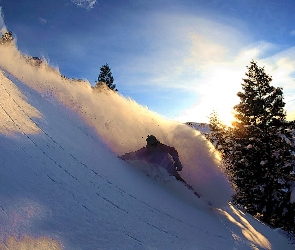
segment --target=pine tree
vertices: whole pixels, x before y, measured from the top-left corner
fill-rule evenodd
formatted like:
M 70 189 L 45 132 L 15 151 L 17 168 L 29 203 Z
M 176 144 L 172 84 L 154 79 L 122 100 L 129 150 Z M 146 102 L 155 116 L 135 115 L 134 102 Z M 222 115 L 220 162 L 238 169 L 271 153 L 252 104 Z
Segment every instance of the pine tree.
M 106 65 L 101 66 L 100 71 L 100 73 L 95 87 L 99 87 L 103 85 L 104 83 L 109 89 L 113 90 L 118 91 L 115 84 L 113 84 L 114 80 L 111 70 L 108 64 L 104 64 Z
M 243 92 L 239 92 L 240 103 L 234 107 L 236 120 L 233 137 L 234 145 L 232 164 L 234 166 L 235 184 L 238 188 L 235 198 L 236 202 L 243 205 L 249 212 L 274 227 L 283 227 L 289 230 L 294 230 L 294 222 L 295 208 L 290 202 L 290 183 L 293 181 L 290 174 L 293 170 L 294 164 L 294 158 L 292 154 L 292 146 L 287 141 L 290 136 L 288 132 L 289 125 L 286 121 L 286 115 L 284 110 L 283 93 L 282 88 L 276 88 L 270 85 L 272 78 L 265 73 L 264 68 L 260 68 L 254 61 L 252 61 L 242 85 Z
M 229 168 L 230 166 L 230 162 L 232 150 L 232 142 L 231 138 L 232 128 L 227 126 L 223 124 L 219 118 L 218 114 L 215 111 L 210 114 L 209 119 L 209 127 L 210 133 L 206 134 L 205 136 L 218 150 L 221 154 L 223 161 L 223 162 L 227 167 L 228 165 L 228 175 L 231 175 L 231 172 Z
M 261 68 L 252 60 L 242 84 L 242 92 L 237 93 L 240 99 L 240 103 L 234 107 L 236 121 L 233 125 L 233 129 L 226 129 L 220 125 L 213 127 L 218 133 L 217 144 L 221 144 L 222 151 L 222 155 L 234 186 L 237 192 L 233 198 L 234 202 L 241 205 L 251 214 L 274 227 L 280 227 L 289 231 L 295 232 L 295 204 L 290 203 L 291 187 L 295 180 L 293 173 L 295 169 L 294 152 L 294 135 L 291 134 L 294 129 L 294 123 L 286 122 L 286 115 L 284 110 L 283 93 L 282 88 L 276 88 L 270 85 L 272 78 L 264 72 L 264 68 Z
M 2 35 L 0 42 L 0 44 L 6 44 L 11 43 L 14 39 L 11 31 L 8 31 L 3 34 Z

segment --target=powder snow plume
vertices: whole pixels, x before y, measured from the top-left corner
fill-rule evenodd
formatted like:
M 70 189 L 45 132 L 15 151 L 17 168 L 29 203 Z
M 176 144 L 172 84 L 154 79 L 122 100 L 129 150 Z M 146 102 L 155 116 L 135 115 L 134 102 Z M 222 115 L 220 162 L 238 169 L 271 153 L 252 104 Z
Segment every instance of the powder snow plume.
M 6 32 L 7 30 L 5 25 L 3 11 L 2 12 L 2 8 L 0 5 L 0 32 L 2 32 L 2 34 Z
M 45 61 L 39 66 L 34 65 L 28 58 L 20 53 L 14 44 L 0 46 L 0 68 L 8 72 L 16 77 L 30 87 L 39 92 L 46 98 L 53 101 L 57 100 L 70 109 L 78 113 L 90 126 L 94 128 L 107 145 L 115 154 L 119 156 L 127 152 L 134 151 L 144 146 L 147 135 L 152 134 L 156 136 L 162 143 L 175 147 L 178 151 L 184 167 L 180 174 L 191 185 L 204 197 L 212 202 L 216 206 L 221 206 L 226 204 L 231 198 L 233 192 L 227 179 L 220 167 L 220 162 L 214 149 L 210 143 L 198 132 L 186 125 L 179 123 L 166 120 L 157 114 L 138 104 L 134 101 L 108 89 L 93 89 L 88 81 L 70 80 L 62 76 L 57 69 L 52 69 Z

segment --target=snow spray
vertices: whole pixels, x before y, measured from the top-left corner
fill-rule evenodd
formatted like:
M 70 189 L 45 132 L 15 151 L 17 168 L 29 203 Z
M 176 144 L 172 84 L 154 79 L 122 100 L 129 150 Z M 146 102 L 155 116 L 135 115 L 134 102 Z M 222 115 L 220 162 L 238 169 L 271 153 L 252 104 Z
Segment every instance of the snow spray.
M 176 148 L 178 152 L 184 168 L 180 173 L 182 177 L 202 196 L 211 201 L 214 206 L 223 206 L 230 200 L 233 193 L 231 186 L 226 176 L 222 170 L 220 160 L 212 145 L 207 141 L 201 133 L 184 124 L 166 120 L 159 115 L 138 104 L 134 101 L 106 88 L 93 88 L 87 80 L 72 80 L 61 76 L 58 68 L 54 69 L 48 65 L 45 59 L 39 66 L 34 65 L 28 61 L 28 57 L 21 54 L 14 43 L 6 46 L 0 46 L 0 67 L 16 77 L 21 81 L 41 94 L 45 98 L 58 101 L 82 117 L 89 126 L 93 127 L 109 148 L 118 156 L 128 152 L 137 150 L 145 145 L 147 135 L 153 134 L 163 143 Z

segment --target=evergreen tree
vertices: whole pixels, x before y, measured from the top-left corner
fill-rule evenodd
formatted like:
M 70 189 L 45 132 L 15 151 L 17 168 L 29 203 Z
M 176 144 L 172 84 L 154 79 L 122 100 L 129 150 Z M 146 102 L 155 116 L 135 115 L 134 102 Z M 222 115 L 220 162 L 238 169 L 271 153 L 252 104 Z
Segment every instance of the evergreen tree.
M 272 78 L 265 73 L 264 68 L 261 68 L 252 60 L 242 84 L 242 92 L 237 93 L 240 98 L 240 103 L 234 107 L 236 120 L 232 129 L 225 129 L 218 124 L 219 132 L 222 136 L 217 137 L 218 143 L 222 145 L 223 155 L 228 170 L 231 174 L 232 181 L 236 189 L 236 193 L 234 197 L 234 202 L 240 204 L 250 213 L 265 222 L 274 227 L 280 227 L 295 232 L 295 204 L 290 203 L 291 186 L 294 181 L 294 147 L 292 131 L 294 131 L 294 123 L 286 122 L 286 115 L 284 110 L 283 93 L 282 88 L 276 88 L 270 85 Z
M 98 87 L 104 84 L 110 89 L 113 90 L 118 91 L 115 84 L 113 84 L 114 80 L 113 76 L 112 75 L 111 70 L 108 64 L 104 64 L 106 65 L 101 66 L 100 71 L 100 73 L 95 87 Z
M 0 44 L 4 44 L 11 43 L 13 40 L 14 39 L 11 31 L 8 31 L 3 34 L 2 35 L 0 42 Z
M 223 162 L 225 166 L 226 164 L 228 172 L 227 170 L 229 176 L 231 176 L 230 165 L 230 161 L 232 153 L 232 142 L 231 138 L 232 128 L 225 125 L 221 122 L 217 113 L 213 111 L 210 115 L 209 120 L 209 125 L 210 133 L 206 134 L 205 136 L 216 148 L 221 154 L 223 161 Z
M 289 230 L 294 230 L 294 206 L 290 203 L 291 185 L 292 179 L 290 174 L 293 170 L 294 164 L 294 159 L 292 155 L 292 145 L 288 143 L 290 137 L 288 124 L 285 119 L 286 115 L 284 110 L 283 93 L 281 88 L 276 88 L 270 85 L 272 78 L 265 73 L 264 68 L 260 68 L 254 61 L 252 61 L 242 85 L 243 92 L 239 92 L 240 103 L 234 107 L 236 120 L 233 137 L 234 145 L 232 164 L 234 167 L 235 183 L 238 188 L 235 198 L 236 202 L 243 205 L 249 212 L 274 227 L 283 227 Z

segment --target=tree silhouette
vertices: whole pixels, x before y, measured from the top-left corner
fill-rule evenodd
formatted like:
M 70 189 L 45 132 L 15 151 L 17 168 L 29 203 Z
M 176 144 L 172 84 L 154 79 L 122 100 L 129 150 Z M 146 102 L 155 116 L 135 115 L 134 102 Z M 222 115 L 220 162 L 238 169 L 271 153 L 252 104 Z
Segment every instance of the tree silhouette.
M 215 139 L 220 147 L 222 155 L 226 158 L 226 164 L 236 191 L 234 198 L 234 202 L 241 205 L 251 214 L 273 227 L 280 227 L 289 231 L 295 232 L 295 204 L 291 203 L 290 198 L 292 190 L 292 184 L 295 180 L 294 137 L 294 122 L 287 122 L 284 108 L 283 93 L 282 88 L 270 86 L 272 78 L 266 74 L 264 68 L 259 67 L 256 62 L 251 61 L 246 77 L 243 81 L 242 86 L 242 91 L 237 94 L 241 102 L 234 107 L 236 120 L 234 124 L 233 128 L 225 130 L 217 121 L 212 118 L 211 120 L 213 132 L 218 135 Z
M 14 39 L 11 31 L 8 31 L 3 34 L 2 35 L 0 42 L 0 44 L 4 44 L 11 43 Z
M 110 89 L 113 90 L 118 91 L 115 84 L 113 84 L 114 80 L 111 70 L 108 64 L 104 64 L 106 65 L 101 66 L 100 70 L 100 74 L 99 74 L 97 82 L 95 87 L 99 87 L 104 84 Z

